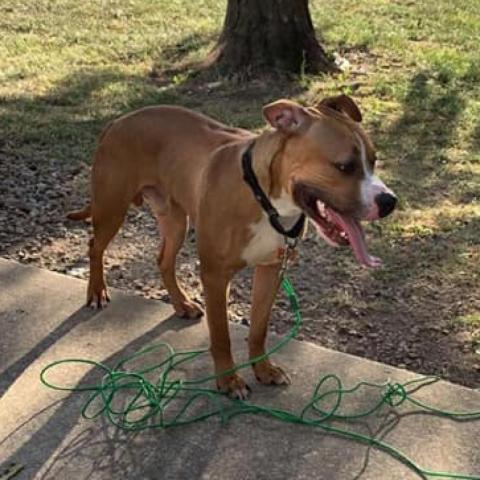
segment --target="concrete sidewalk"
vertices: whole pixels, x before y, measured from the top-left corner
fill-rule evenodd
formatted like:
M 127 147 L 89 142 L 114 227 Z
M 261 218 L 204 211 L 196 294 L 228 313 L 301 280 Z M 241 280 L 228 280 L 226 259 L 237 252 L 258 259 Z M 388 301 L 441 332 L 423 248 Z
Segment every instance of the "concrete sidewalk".
M 0 259 L 0 435 L 0 479 L 4 468 L 13 463 L 24 465 L 24 470 L 14 479 L 124 479 L 181 480 L 185 479 L 246 480 L 261 479 L 390 480 L 423 478 L 386 454 L 308 427 L 296 426 L 260 416 L 246 415 L 235 417 L 225 426 L 214 418 L 196 424 L 164 431 L 154 430 L 137 433 L 126 433 L 111 426 L 103 419 L 88 421 L 81 418 L 80 413 L 85 396 L 50 390 L 39 382 L 39 373 L 46 364 L 55 360 L 74 357 L 94 359 L 109 364 L 160 338 L 179 348 L 194 349 L 209 345 L 205 321 L 194 323 L 176 318 L 168 305 L 114 292 L 112 304 L 105 311 L 97 312 L 83 308 L 86 285 L 83 281 Z M 382 414 L 347 427 L 365 434 L 384 432 L 384 439 L 424 468 L 480 476 L 480 422 L 457 422 L 416 411 L 403 405 L 393 413 L 385 409 Z M 253 389 L 252 402 L 300 411 L 310 397 L 313 386 L 321 375 L 336 373 L 348 387 L 362 380 L 382 382 L 389 378 L 401 382 L 417 377 L 409 372 L 293 340 L 277 356 L 277 362 L 288 366 L 293 382 L 289 388 L 267 387 L 257 385 L 250 371 L 243 373 Z M 480 393 L 444 381 L 417 392 L 419 399 L 445 409 L 456 410 L 480 410 Z M 352 412 L 358 412 L 377 402 L 379 393 L 365 389 L 348 405 Z M 246 358 L 245 328 L 231 325 L 237 361 Z M 210 357 L 204 356 L 184 370 L 191 375 L 205 374 L 211 371 Z M 72 366 L 62 374 L 74 384 L 92 375 L 84 368 Z

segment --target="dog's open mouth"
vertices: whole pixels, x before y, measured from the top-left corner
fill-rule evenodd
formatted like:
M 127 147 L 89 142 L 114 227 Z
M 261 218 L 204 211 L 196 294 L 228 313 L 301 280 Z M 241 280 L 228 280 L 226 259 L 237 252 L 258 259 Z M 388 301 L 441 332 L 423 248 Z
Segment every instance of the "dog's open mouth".
M 369 254 L 366 243 L 364 231 L 359 220 L 353 217 L 342 214 L 329 206 L 319 198 L 318 192 L 312 187 L 299 186 L 295 191 L 294 197 L 299 205 L 311 219 L 315 226 L 319 235 L 329 244 L 333 246 L 348 245 L 352 248 L 353 253 L 358 263 L 367 267 L 375 268 L 381 266 L 381 260 L 378 258 Z

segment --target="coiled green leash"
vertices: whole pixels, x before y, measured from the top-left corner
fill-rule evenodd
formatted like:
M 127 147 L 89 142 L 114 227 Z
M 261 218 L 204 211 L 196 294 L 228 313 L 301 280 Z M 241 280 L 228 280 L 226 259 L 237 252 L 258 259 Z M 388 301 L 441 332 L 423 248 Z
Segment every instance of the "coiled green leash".
M 438 377 L 422 377 L 403 383 L 387 383 L 379 384 L 362 381 L 350 389 L 344 388 L 339 377 L 333 374 L 323 376 L 316 385 L 309 401 L 299 413 L 277 408 L 257 405 L 246 401 L 229 399 L 215 389 L 205 387 L 201 385 L 214 379 L 218 375 L 210 375 L 195 379 L 182 379 L 177 375 L 179 366 L 193 360 L 200 355 L 207 353 L 208 349 L 189 351 L 175 351 L 168 343 L 162 342 L 144 348 L 120 361 L 112 367 L 88 359 L 67 359 L 54 362 L 46 366 L 39 375 L 42 383 L 50 388 L 75 392 L 91 392 L 81 411 L 83 418 L 92 419 L 104 414 L 113 425 L 128 431 L 137 431 L 149 428 L 167 428 L 190 424 L 218 415 L 223 423 L 240 414 L 262 414 L 285 422 L 320 428 L 325 431 L 372 446 L 387 453 L 420 475 L 426 477 L 472 480 L 480 480 L 480 475 L 469 475 L 428 470 L 422 468 L 394 447 L 378 439 L 332 425 L 333 421 L 350 422 L 378 413 L 383 406 L 398 407 L 404 403 L 410 403 L 422 410 L 456 420 L 480 420 L 480 412 L 463 412 L 445 411 L 423 403 L 413 397 L 413 391 L 438 381 Z M 46 372 L 57 366 L 66 363 L 87 364 L 105 372 L 99 384 L 75 387 L 55 385 L 46 380 Z M 302 319 L 295 291 L 288 278 L 282 277 L 282 288 L 289 299 L 295 320 L 292 330 L 265 354 L 237 366 L 222 375 L 242 369 L 264 359 L 281 348 L 298 334 Z M 346 413 L 341 409 L 344 399 L 365 388 L 379 390 L 378 401 L 364 412 Z M 167 353 L 162 361 L 137 370 L 127 368 L 129 362 L 159 351 Z M 146 375 L 155 375 L 155 381 L 147 380 Z

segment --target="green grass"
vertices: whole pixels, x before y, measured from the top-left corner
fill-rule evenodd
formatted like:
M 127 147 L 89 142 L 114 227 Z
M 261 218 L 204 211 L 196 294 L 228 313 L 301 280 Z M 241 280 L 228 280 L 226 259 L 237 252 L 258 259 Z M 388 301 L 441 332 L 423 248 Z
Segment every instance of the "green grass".
M 400 212 L 377 228 L 375 248 L 383 254 L 388 267 L 371 275 L 372 281 L 391 282 L 399 289 L 381 306 L 386 312 L 396 309 L 395 297 L 407 297 L 411 305 L 427 314 L 436 301 L 444 318 L 451 317 L 474 328 L 478 321 L 466 322 L 460 319 L 478 318 L 480 266 L 479 248 L 480 228 L 479 184 L 480 180 L 480 13 L 477 0 L 396 0 L 349 0 L 311 1 L 314 23 L 328 51 L 346 57 L 352 67 L 335 78 L 302 75 L 291 83 L 258 82 L 238 87 L 212 75 L 206 81 L 196 76 L 196 65 L 211 49 L 222 25 L 226 1 L 210 0 L 100 0 L 88 3 L 69 0 L 3 0 L 0 24 L 0 147 L 7 158 L 28 158 L 36 162 L 89 162 L 97 133 L 106 121 L 134 108 L 153 103 L 174 103 L 195 108 L 226 122 L 253 129 L 262 128 L 261 105 L 283 95 L 306 102 L 340 90 L 355 96 L 365 113 L 365 123 L 379 150 L 380 172 L 401 196 Z M 441 295 L 432 295 L 432 288 Z

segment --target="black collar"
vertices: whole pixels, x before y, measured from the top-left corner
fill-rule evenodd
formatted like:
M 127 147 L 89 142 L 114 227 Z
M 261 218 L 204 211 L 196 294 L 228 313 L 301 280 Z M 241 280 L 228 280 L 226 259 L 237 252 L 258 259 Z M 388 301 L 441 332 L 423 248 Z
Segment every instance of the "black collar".
M 280 214 L 272 204 L 259 184 L 258 180 L 252 167 L 252 153 L 254 142 L 252 142 L 242 156 L 242 163 L 243 177 L 245 181 L 250 187 L 256 199 L 268 216 L 271 225 L 277 232 L 286 237 L 293 239 L 297 238 L 302 233 L 305 222 L 305 216 L 303 212 L 293 226 L 287 231 L 280 222 Z

